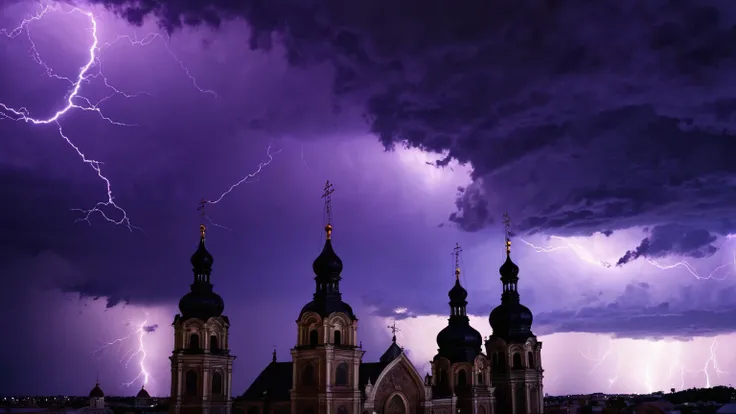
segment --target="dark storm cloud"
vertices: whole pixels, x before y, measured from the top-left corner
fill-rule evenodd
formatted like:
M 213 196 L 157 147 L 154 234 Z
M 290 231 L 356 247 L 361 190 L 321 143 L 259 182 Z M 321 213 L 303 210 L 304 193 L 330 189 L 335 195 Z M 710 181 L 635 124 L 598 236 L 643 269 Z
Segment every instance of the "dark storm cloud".
M 710 244 L 716 241 L 717 237 L 702 229 L 694 229 L 679 225 L 673 224 L 668 225 L 657 226 L 652 229 L 650 235 L 646 238 L 633 250 L 628 250 L 618 261 L 616 265 L 621 266 L 640 257 L 647 257 L 654 258 L 663 257 L 671 254 L 694 258 L 703 258 L 711 256 L 717 252 L 718 248 Z
M 158 329 L 158 325 L 156 324 L 152 325 L 148 325 L 144 326 L 141 328 L 144 332 L 148 333 L 152 333 L 154 332 Z
M 698 228 L 725 234 L 735 228 L 729 207 L 736 199 L 730 188 L 736 168 L 727 155 L 736 151 L 736 144 L 731 136 L 736 104 L 732 70 L 736 48 L 733 2 L 614 1 L 592 2 L 481 1 L 421 3 L 410 1 L 309 2 L 300 0 L 238 1 L 92 0 L 105 5 L 137 24 L 152 14 L 169 30 L 196 24 L 219 25 L 220 19 L 243 18 L 252 29 L 248 47 L 268 50 L 272 46 L 270 33 L 277 32 L 291 63 L 302 65 L 319 60 L 335 65 L 334 92 L 346 102 L 364 106 L 370 128 L 387 148 L 397 143 L 449 154 L 440 166 L 453 159 L 473 164 L 475 181 L 458 196 L 458 211 L 450 217 L 462 229 L 474 231 L 490 224 L 488 218 L 507 210 L 515 216 L 519 230 L 529 233 L 584 234 L 639 225 L 660 225 L 686 221 Z

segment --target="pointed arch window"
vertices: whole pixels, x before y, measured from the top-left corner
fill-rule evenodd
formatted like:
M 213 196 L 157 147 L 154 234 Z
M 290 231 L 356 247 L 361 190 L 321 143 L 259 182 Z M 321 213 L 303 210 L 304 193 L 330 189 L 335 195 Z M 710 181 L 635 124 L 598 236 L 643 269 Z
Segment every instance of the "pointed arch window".
M 386 413 L 391 414 L 406 414 L 406 407 L 402 398 L 398 395 L 394 395 L 388 403 L 387 406 Z
M 223 380 L 222 375 L 219 371 L 215 371 L 213 374 L 212 378 L 211 389 L 211 393 L 214 395 L 222 395 L 223 391 Z
M 335 385 L 342 386 L 348 385 L 348 364 L 344 362 L 337 365 L 335 376 Z
M 187 396 L 196 396 L 197 394 L 198 376 L 196 371 L 190 369 L 187 372 L 185 378 L 185 391 Z

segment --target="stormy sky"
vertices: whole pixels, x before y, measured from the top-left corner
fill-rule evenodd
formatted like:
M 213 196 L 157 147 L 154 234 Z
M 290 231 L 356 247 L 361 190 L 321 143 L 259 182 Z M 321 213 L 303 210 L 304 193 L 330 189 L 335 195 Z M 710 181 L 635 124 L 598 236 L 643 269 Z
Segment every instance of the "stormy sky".
M 321 190 L 326 180 L 333 181 L 334 246 L 344 262 L 342 292 L 361 320 L 359 336 L 372 361 L 391 343 L 387 325 L 397 319 L 399 339 L 422 374 L 436 349 L 435 334 L 446 324 L 447 292 L 453 284 L 452 249 L 457 241 L 464 247 L 461 266 L 475 328 L 489 336 L 488 314 L 500 301 L 498 270 L 503 254 L 502 213 L 508 212 L 514 221 L 513 257 L 520 267 L 520 298 L 535 314 L 533 330 L 544 342 L 545 391 L 551 394 L 585 392 L 641 392 L 732 383 L 736 378 L 736 358 L 724 351 L 736 345 L 735 232 L 734 154 L 736 4 L 728 1 L 611 1 L 593 2 L 357 0 L 352 2 L 95 0 L 76 4 L 52 3 L 50 8 L 28 2 L 0 2 L 0 180 L 2 184 L 0 320 L 7 331 L 0 345 L 0 394 L 87 394 L 98 375 L 107 395 L 133 395 L 144 382 L 153 395 L 168 394 L 173 315 L 192 278 L 189 258 L 198 240 L 198 201 L 207 199 L 208 246 L 216 261 L 212 277 L 232 324 L 230 345 L 236 355 L 233 394 L 240 395 L 276 352 L 285 361 L 297 335 L 294 320 L 313 292 L 311 263 L 323 246 Z

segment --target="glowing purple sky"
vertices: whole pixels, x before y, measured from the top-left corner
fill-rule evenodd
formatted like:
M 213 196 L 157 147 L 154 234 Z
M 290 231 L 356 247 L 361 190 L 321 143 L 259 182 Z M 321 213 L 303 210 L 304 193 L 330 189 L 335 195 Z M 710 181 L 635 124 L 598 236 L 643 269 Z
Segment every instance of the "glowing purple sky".
M 521 268 L 521 298 L 535 313 L 534 330 L 544 342 L 545 390 L 551 394 L 594 391 L 633 392 L 732 383 L 736 377 L 736 358 L 726 351 L 736 345 L 734 264 L 732 166 L 733 85 L 727 68 L 734 52 L 723 44 L 734 15 L 725 9 L 665 10 L 656 18 L 647 10 L 621 8 L 601 27 L 566 28 L 566 19 L 595 22 L 600 11 L 543 10 L 547 24 L 528 16 L 528 34 L 505 28 L 507 46 L 499 46 L 494 31 L 453 38 L 454 26 L 433 20 L 436 31 L 426 44 L 411 44 L 412 29 L 428 24 L 403 15 L 407 35 L 391 49 L 382 35 L 347 13 L 349 33 L 324 44 L 304 26 L 297 42 L 280 27 L 263 26 L 254 11 L 225 9 L 220 27 L 179 28 L 168 42 L 152 20 L 138 28 L 97 5 L 82 8 L 95 16 L 100 47 L 90 73 L 105 74 L 80 84 L 79 95 L 99 104 L 101 113 L 123 125 L 111 124 L 96 112 L 73 109 L 59 118 L 63 131 L 111 182 L 114 200 L 140 230 L 105 222 L 100 214 L 90 214 L 90 224 L 74 222 L 107 196 L 105 184 L 60 136 L 55 124 L 33 126 L 6 108 L 0 117 L 0 172 L 5 198 L 2 211 L 4 288 L 0 290 L 0 319 L 28 343 L 0 341 L 1 365 L 11 372 L 0 383 L 0 393 L 85 394 L 99 372 L 106 394 L 133 394 L 141 383 L 138 327 L 145 321 L 145 366 L 152 394 L 167 393 L 172 316 L 191 279 L 188 258 L 197 243 L 199 199 L 214 200 L 273 154 L 273 162 L 206 211 L 212 220 L 229 229 L 210 226 L 208 245 L 217 262 L 212 277 L 233 325 L 231 343 L 236 356 L 233 394 L 240 394 L 269 359 L 273 345 L 284 360 L 294 340 L 294 318 L 312 293 L 311 262 L 321 248 L 322 205 L 318 195 L 326 178 L 334 182 L 335 249 L 345 262 L 343 293 L 361 320 L 360 334 L 369 361 L 378 357 L 391 340 L 386 325 L 395 317 L 402 330 L 399 339 L 422 372 L 435 350 L 435 335 L 446 322 L 446 293 L 452 284 L 451 250 L 456 241 L 465 246 L 462 267 L 475 329 L 490 335 L 487 315 L 498 302 L 502 240 L 497 218 L 508 209 L 518 226 L 513 256 Z M 14 37 L 0 37 L 0 58 L 5 64 L 0 82 L 0 102 L 13 108 L 25 107 L 33 119 L 48 119 L 66 105 L 71 83 L 51 77 L 34 58 L 32 45 L 54 74 L 75 80 L 94 40 L 89 17 L 66 6 L 35 21 Z M 0 8 L 0 28 L 10 29 L 42 9 L 20 2 Z M 530 42 L 560 24 L 566 29 L 536 48 Z M 492 61 L 473 57 L 468 45 L 506 56 Z M 273 35 L 258 34 L 255 49 L 242 44 L 255 26 Z M 383 151 L 399 137 L 413 148 Z M 604 34 L 622 27 L 628 21 L 624 35 L 606 41 Z M 117 222 L 126 217 L 108 205 L 102 211 Z M 449 58 L 453 72 L 436 58 Z M 130 336 L 103 350 L 104 343 Z M 632 22 L 627 13 L 647 16 Z M 629 262 L 616 266 L 629 250 Z M 291 13 L 277 8 L 264 14 Z M 517 41 L 527 48 L 509 49 Z

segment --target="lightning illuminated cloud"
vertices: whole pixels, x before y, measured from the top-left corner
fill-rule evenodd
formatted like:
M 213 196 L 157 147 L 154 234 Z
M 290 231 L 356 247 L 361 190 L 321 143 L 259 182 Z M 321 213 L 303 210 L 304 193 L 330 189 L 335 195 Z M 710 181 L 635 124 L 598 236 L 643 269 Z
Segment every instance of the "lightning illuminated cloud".
M 0 119 L 19 121 L 35 125 L 55 125 L 60 136 L 72 148 L 85 164 L 89 165 L 104 183 L 106 190 L 106 199 L 97 203 L 91 209 L 72 209 L 83 214 L 79 219 L 90 223 L 91 216 L 96 213 L 109 222 L 126 226 L 129 230 L 140 229 L 133 225 L 127 211 L 115 202 L 111 182 L 102 170 L 103 162 L 89 157 L 65 133 L 61 122 L 65 115 L 74 110 L 93 112 L 109 123 L 118 126 L 133 126 L 113 119 L 105 115 L 99 107 L 102 103 L 115 96 L 121 96 L 125 98 L 133 98 L 143 93 L 132 94 L 124 93 L 110 84 L 102 72 L 102 63 L 100 58 L 106 48 L 122 40 L 127 41 L 134 45 L 146 45 L 157 39 L 164 39 L 160 33 L 153 33 L 139 40 L 128 36 L 118 36 L 113 42 L 101 44 L 98 35 L 98 23 L 93 13 L 76 7 L 64 11 L 60 5 L 46 5 L 35 15 L 26 18 L 13 30 L 1 29 L 0 33 L 11 39 L 25 33 L 31 47 L 31 55 L 34 61 L 40 65 L 48 77 L 70 83 L 70 89 L 65 98 L 65 103 L 48 118 L 33 117 L 26 108 L 21 106 L 17 107 L 0 101 Z M 59 12 L 69 14 L 77 13 L 87 17 L 90 24 L 91 42 L 89 46 L 87 60 L 73 79 L 59 75 L 43 60 L 37 49 L 30 31 L 31 23 L 38 21 L 51 12 Z M 103 85 L 111 93 L 94 103 L 82 94 L 83 85 L 88 85 L 95 80 Z M 213 91 L 201 88 L 185 66 L 166 44 L 166 49 L 169 54 L 179 65 L 195 87 L 201 92 L 217 96 Z
M 138 373 L 132 380 L 122 383 L 123 386 L 129 387 L 140 380 L 142 385 L 147 385 L 151 378 L 149 369 L 146 366 L 146 359 L 148 355 L 145 342 L 145 335 L 154 332 L 158 327 L 158 325 L 148 325 L 146 319 L 140 323 L 133 325 L 134 329 L 127 335 L 106 343 L 92 353 L 95 355 L 99 355 L 105 350 L 116 345 L 118 346 L 118 351 L 123 353 L 120 362 L 126 369 L 134 359 L 138 366 Z M 121 352 L 124 347 L 129 347 L 125 352 Z
M 562 250 L 570 250 L 574 252 L 577 258 L 584 262 L 595 265 L 611 268 L 612 266 L 610 262 L 604 261 L 597 258 L 580 244 L 572 242 L 562 237 L 556 236 L 550 236 L 551 239 L 562 243 L 553 246 L 545 247 L 535 245 L 523 239 L 519 240 L 539 253 L 550 253 Z M 682 268 L 689 272 L 694 278 L 702 280 L 707 279 L 722 280 L 726 279 L 729 275 L 718 277 L 720 271 L 728 266 L 734 266 L 736 269 L 736 251 L 734 251 L 733 257 L 733 261 L 720 265 L 715 268 L 706 276 L 702 276 L 693 265 L 683 260 L 670 265 L 663 265 L 655 261 L 648 258 L 645 260 L 651 265 L 662 270 L 668 270 L 678 268 Z M 728 240 L 733 239 L 729 235 Z

